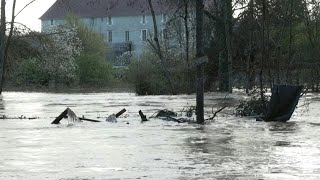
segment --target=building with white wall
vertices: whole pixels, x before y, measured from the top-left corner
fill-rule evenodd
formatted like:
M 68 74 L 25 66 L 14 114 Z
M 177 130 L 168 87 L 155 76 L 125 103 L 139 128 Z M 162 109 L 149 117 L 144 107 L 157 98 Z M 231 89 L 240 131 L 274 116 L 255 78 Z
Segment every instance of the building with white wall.
M 58 0 L 40 17 L 42 24 L 42 32 L 46 32 L 50 27 L 58 25 L 63 25 L 65 17 L 71 12 L 80 18 L 84 24 L 91 28 L 103 36 L 109 47 L 111 47 L 116 56 L 124 52 L 129 51 L 134 51 L 138 54 L 142 53 L 153 30 L 153 22 L 149 6 L 146 0 Z M 153 0 L 153 6 L 155 11 L 158 28 L 162 38 L 166 38 L 166 25 L 168 9 L 165 4 L 162 4 L 160 0 Z

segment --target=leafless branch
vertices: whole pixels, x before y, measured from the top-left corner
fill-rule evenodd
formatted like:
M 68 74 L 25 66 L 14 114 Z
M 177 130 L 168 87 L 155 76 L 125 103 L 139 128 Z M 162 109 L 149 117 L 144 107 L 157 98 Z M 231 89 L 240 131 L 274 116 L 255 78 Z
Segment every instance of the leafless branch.
M 27 4 L 15 15 L 14 14 L 14 18 L 15 18 L 25 9 L 34 2 L 37 0 L 33 0 L 31 1 Z

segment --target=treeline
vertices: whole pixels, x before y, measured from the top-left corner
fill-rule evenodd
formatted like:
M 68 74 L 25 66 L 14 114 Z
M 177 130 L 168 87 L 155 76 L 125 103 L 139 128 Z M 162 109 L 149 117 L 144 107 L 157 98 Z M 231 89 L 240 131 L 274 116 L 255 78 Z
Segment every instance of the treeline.
M 319 30 L 320 10 L 319 1 L 310 0 L 294 0 L 276 1 L 266 0 L 254 1 L 252 0 L 246 3 L 246 8 L 241 13 L 238 21 L 234 25 L 234 55 L 235 59 L 234 66 L 238 72 L 244 72 L 246 80 L 243 86 L 250 90 L 256 83 L 255 78 L 259 76 L 259 85 L 263 84 L 269 88 L 274 84 L 291 84 L 304 85 L 314 91 L 319 91 L 319 66 L 320 34 Z
M 319 91 L 319 67 L 320 33 L 319 29 L 320 11 L 319 1 L 309 0 L 250 0 L 233 2 L 226 0 L 213 2 L 208 21 L 212 25 L 213 35 L 208 51 L 211 57 L 211 62 L 208 68 L 211 77 L 214 77 L 213 69 L 218 66 L 219 90 L 227 90 L 229 86 L 244 88 L 248 91 L 253 89 L 255 86 L 270 87 L 274 84 L 297 84 L 304 85 L 314 91 Z M 232 18 L 228 12 L 232 8 Z
M 320 77 L 320 25 L 320 1 L 309 0 L 214 0 L 204 1 L 204 33 L 205 53 L 210 58 L 205 70 L 206 80 L 206 89 L 232 92 L 232 88 L 242 88 L 249 92 L 258 90 L 263 93 L 274 84 L 290 84 L 303 85 L 312 91 L 319 91 Z M 195 92 L 195 81 L 195 50 L 196 38 L 195 29 L 196 19 L 194 11 L 196 1 L 190 0 L 183 0 L 179 1 L 165 1 L 169 6 L 174 8 L 166 23 L 168 30 L 168 38 L 160 41 L 160 49 L 154 40 L 149 41 L 151 51 L 156 55 L 162 52 L 161 59 L 158 63 L 160 74 L 162 69 L 168 69 L 162 76 L 167 88 L 171 86 L 175 89 L 185 89 L 177 92 Z M 148 80 L 150 87 L 154 86 L 157 79 Z M 176 62 L 180 62 L 179 66 L 173 66 Z M 180 76 L 176 78 L 177 71 Z M 185 82 L 181 87 L 181 81 Z M 141 78 L 136 82 L 141 82 Z M 158 37 L 152 38 L 158 40 Z

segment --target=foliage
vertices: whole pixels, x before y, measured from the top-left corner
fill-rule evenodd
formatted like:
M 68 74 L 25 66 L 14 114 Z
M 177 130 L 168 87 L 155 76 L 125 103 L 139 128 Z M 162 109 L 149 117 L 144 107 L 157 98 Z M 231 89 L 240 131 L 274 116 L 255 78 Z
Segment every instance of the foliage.
M 42 58 L 40 62 L 41 67 L 43 67 L 45 71 L 47 71 L 51 79 L 55 81 L 56 83 L 60 81 L 64 83 L 74 81 L 78 78 L 76 73 L 78 66 L 76 62 L 76 59 L 80 54 L 82 50 L 81 41 L 77 36 L 76 29 L 68 29 L 60 27 L 52 27 L 49 32 L 51 34 L 46 46 L 41 46 L 42 52 Z
M 139 95 L 163 94 L 166 90 L 166 88 L 163 82 L 163 78 L 160 76 L 158 71 L 159 69 L 154 62 L 155 55 L 144 53 L 138 61 L 136 61 L 129 65 L 129 74 L 128 72 L 129 81 L 133 83 L 135 85 L 136 93 Z
M 127 51 L 129 52 L 125 52 L 121 55 L 117 57 L 116 58 L 115 60 L 117 61 L 113 63 L 114 65 L 119 66 L 127 66 L 132 62 L 138 59 L 137 55 L 136 57 L 136 52 L 132 51 Z
M 37 34 L 36 38 L 32 39 L 26 37 L 24 41 L 20 41 L 20 43 L 24 42 L 23 45 L 29 44 L 27 47 L 35 52 L 28 55 L 24 55 L 25 53 L 23 49 L 19 50 L 22 55 L 21 59 L 14 64 L 8 63 L 14 66 L 15 70 L 12 74 L 11 80 L 18 85 L 30 85 L 32 84 L 46 86 L 50 84 L 54 85 L 59 84 L 71 85 L 77 82 L 78 76 L 77 72 L 78 66 L 76 63 L 76 59 L 80 54 L 82 48 L 80 39 L 76 37 L 76 33 L 75 29 L 68 29 L 56 26 L 53 26 L 47 34 Z M 9 56 L 13 58 L 13 55 Z M 14 51 L 10 53 L 16 52 Z
M 109 84 L 112 79 L 112 75 L 113 71 L 112 69 L 112 65 L 108 64 L 105 60 L 101 60 L 97 54 L 89 54 L 89 53 L 85 55 L 81 55 L 78 60 L 77 63 L 79 67 L 79 74 L 80 84 L 84 86 L 91 85 L 89 86 L 101 87 Z
M 248 79 L 256 79 L 262 69 L 262 75 L 264 83 L 270 87 L 273 83 L 284 84 L 320 83 L 315 80 L 312 82 L 309 81 L 310 77 L 318 76 L 316 71 L 312 72 L 309 65 L 311 64 L 318 69 L 319 65 L 319 42 L 320 34 L 316 33 L 318 28 L 319 16 L 320 9 L 316 2 L 312 0 L 301 1 L 299 0 L 286 0 L 282 1 L 270 0 L 258 0 L 250 1 L 248 0 L 241 13 L 234 31 L 234 48 L 237 53 L 234 65 L 239 72 L 245 72 Z M 265 12 L 262 10 L 265 2 Z M 262 15 L 266 12 L 266 18 Z
M 263 105 L 261 98 L 258 98 L 254 96 L 253 97 L 247 100 L 241 100 L 237 106 L 236 106 L 235 110 L 235 114 L 238 116 L 244 117 L 247 116 L 260 116 L 265 114 L 266 110 Z
M 78 71 L 79 75 L 79 79 L 80 85 L 101 86 L 108 85 L 112 79 L 113 74 L 112 66 L 108 63 L 106 59 L 107 53 L 107 46 L 103 39 L 102 35 L 99 34 L 82 23 L 79 18 L 71 14 L 66 17 L 66 26 L 70 28 L 75 27 L 77 34 L 77 38 L 81 39 L 83 49 L 80 54 L 76 61 L 79 68 Z
M 11 78 L 14 83 L 18 85 L 30 84 L 34 84 L 46 86 L 51 85 L 67 86 L 72 85 L 91 86 L 102 86 L 109 85 L 113 77 L 113 70 L 111 65 L 106 60 L 106 46 L 101 35 L 100 35 L 87 27 L 79 21 L 79 19 L 69 17 L 68 23 L 64 26 L 55 26 L 48 28 L 49 32 L 38 34 L 25 40 L 31 44 L 32 49 L 36 49 L 32 56 L 27 56 L 23 55 L 22 60 L 18 61 L 14 64 L 15 71 Z M 78 21 L 78 23 L 74 23 L 73 21 Z
M 25 85 L 27 86 L 33 84 L 35 85 L 46 86 L 50 83 L 48 82 L 49 78 L 49 75 L 41 66 L 38 62 L 39 62 L 39 60 L 34 58 L 31 59 L 23 60 L 19 65 L 14 73 L 14 77 L 13 79 L 15 84 L 20 85 Z
M 140 59 L 130 64 L 128 73 L 129 81 L 135 85 L 136 89 L 136 93 L 139 95 L 152 95 L 169 94 L 171 93 L 171 89 L 165 76 L 164 75 L 157 55 L 151 52 L 145 51 L 140 57 Z M 194 78 L 190 79 L 194 73 L 192 70 L 188 70 L 186 62 L 178 58 L 179 54 L 172 51 L 166 52 L 167 56 L 165 65 L 170 73 L 170 77 L 173 81 L 173 85 L 177 93 L 189 93 L 191 88 L 190 84 L 191 84 Z

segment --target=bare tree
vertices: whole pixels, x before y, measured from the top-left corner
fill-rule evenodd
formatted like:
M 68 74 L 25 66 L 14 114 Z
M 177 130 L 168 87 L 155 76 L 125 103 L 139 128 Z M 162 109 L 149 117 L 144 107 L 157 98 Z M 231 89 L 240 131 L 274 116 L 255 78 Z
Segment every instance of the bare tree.
M 171 93 L 174 94 L 176 94 L 173 84 L 172 79 L 171 81 L 170 73 L 166 67 L 165 62 L 165 58 L 163 55 L 163 54 L 159 40 L 159 35 L 157 22 L 155 12 L 153 7 L 152 0 L 147 0 L 147 2 L 149 6 L 153 21 L 153 27 L 154 31 L 153 38 L 154 44 L 152 41 L 148 40 L 149 43 L 152 47 L 154 51 L 158 56 L 160 60 L 160 65 L 162 72 L 164 76 L 167 80 L 171 89 Z
M 31 4 L 37 0 L 32 0 L 27 4 L 16 14 L 16 0 L 13 0 L 10 27 L 8 37 L 6 37 L 6 33 L 7 29 L 6 24 L 6 13 L 5 15 L 6 9 L 6 2 L 5 0 L 1 0 L 1 11 L 0 38 L 0 94 L 2 93 L 5 79 L 6 66 L 7 62 L 9 49 L 13 35 L 14 30 L 15 26 L 15 18 L 25 9 Z
M 264 108 L 266 109 L 266 103 L 264 93 L 263 78 L 264 66 L 266 58 L 266 40 L 265 35 L 266 35 L 267 17 L 267 8 L 268 0 L 263 0 L 262 5 L 262 55 L 260 65 L 261 66 L 260 69 L 259 77 L 260 79 L 260 95 L 262 102 Z

